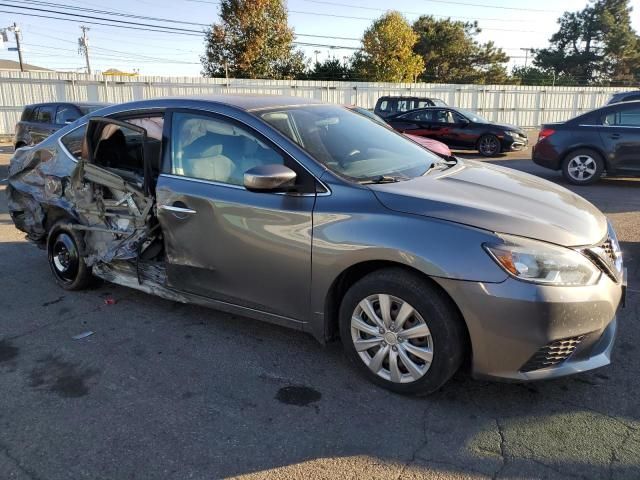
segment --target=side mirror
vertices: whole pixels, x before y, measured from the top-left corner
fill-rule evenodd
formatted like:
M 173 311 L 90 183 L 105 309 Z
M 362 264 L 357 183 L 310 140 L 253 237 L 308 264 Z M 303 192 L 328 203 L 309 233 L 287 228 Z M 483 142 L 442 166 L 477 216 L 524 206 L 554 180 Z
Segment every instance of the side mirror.
M 269 192 L 270 191 L 282 191 L 294 185 L 296 178 L 296 173 L 286 166 L 278 164 L 269 164 L 252 168 L 244 173 L 244 185 L 248 190 Z
M 470 124 L 470 121 L 466 118 L 460 118 L 459 122 L 462 126 L 466 126 Z

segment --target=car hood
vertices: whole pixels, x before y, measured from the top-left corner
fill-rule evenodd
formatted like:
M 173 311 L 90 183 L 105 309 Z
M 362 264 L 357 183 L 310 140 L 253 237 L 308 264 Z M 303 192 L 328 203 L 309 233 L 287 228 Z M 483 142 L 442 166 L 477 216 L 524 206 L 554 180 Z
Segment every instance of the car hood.
M 583 198 L 566 189 L 534 176 L 507 168 L 474 161 L 465 160 L 446 170 L 433 170 L 424 176 L 401 182 L 385 184 L 375 184 L 370 186 L 376 196 L 383 205 L 392 210 L 405 213 L 421 215 L 451 221 L 501 233 L 505 233 L 537 239 L 565 246 L 595 245 L 605 237 L 607 230 L 606 217 L 594 206 Z

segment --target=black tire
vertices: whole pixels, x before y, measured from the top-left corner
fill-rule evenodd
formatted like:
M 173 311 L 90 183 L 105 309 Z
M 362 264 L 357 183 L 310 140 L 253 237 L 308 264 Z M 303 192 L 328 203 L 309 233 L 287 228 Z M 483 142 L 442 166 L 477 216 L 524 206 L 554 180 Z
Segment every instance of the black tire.
M 420 276 L 398 268 L 391 268 L 373 272 L 352 285 L 343 298 L 340 308 L 340 335 L 346 354 L 369 379 L 380 386 L 398 393 L 409 394 L 428 394 L 437 390 L 450 379 L 460 366 L 467 350 L 467 333 L 465 324 L 453 302 L 446 294 Z M 352 318 L 361 301 L 377 294 L 385 294 L 409 304 L 418 313 L 429 329 L 433 356 L 430 364 L 420 378 L 414 381 L 408 378 L 405 383 L 395 382 L 380 376 L 391 372 L 391 368 L 383 366 L 376 374 L 370 369 L 356 349 L 352 333 L 358 337 L 360 331 L 352 329 Z M 402 363 L 399 351 L 401 344 L 385 343 L 381 344 L 394 349 L 398 364 L 404 377 L 411 377 L 410 372 Z M 365 352 L 368 358 L 375 355 L 377 346 Z M 397 309 L 394 320 L 398 318 Z M 399 342 L 410 342 L 408 339 Z M 405 356 L 408 351 L 403 349 Z
M 477 147 L 480 154 L 485 157 L 492 157 L 497 155 L 501 153 L 501 144 L 499 139 L 494 135 L 490 134 L 482 135 L 478 141 Z
M 48 262 L 56 283 L 64 289 L 69 291 L 85 289 L 93 284 L 95 280 L 91 273 L 91 269 L 86 264 L 81 254 L 84 246 L 83 237 L 81 233 L 69 228 L 69 222 L 64 219 L 54 224 L 50 230 L 48 235 L 47 244 Z
M 605 164 L 601 155 L 597 151 L 586 148 L 572 151 L 564 158 L 562 165 L 562 172 L 565 179 L 570 183 L 574 185 L 589 185 L 598 181 L 601 177 L 605 168 Z M 584 170 L 580 171 L 583 166 Z

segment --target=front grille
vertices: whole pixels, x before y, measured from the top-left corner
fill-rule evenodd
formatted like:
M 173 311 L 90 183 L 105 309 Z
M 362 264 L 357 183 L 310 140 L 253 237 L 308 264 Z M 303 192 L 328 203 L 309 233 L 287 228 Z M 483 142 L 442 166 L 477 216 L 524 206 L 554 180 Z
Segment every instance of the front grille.
M 555 341 L 546 345 L 538 350 L 520 369 L 521 372 L 529 372 L 554 366 L 564 361 L 572 355 L 582 340 L 584 339 L 585 335 L 572 337 Z

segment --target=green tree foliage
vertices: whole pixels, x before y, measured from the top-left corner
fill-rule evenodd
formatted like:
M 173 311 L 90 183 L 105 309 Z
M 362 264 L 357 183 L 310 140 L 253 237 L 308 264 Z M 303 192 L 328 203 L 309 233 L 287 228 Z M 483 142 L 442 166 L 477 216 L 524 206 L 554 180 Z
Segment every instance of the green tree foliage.
M 227 69 L 229 77 L 240 78 L 263 78 L 272 79 L 295 78 L 301 75 L 306 67 L 303 52 L 295 50 L 292 43 L 294 36 L 293 31 L 288 25 L 286 8 L 283 0 L 220 0 L 220 22 L 212 25 L 206 34 L 205 45 L 205 53 L 201 58 L 203 69 L 203 75 L 211 77 L 224 77 Z
M 437 19 L 432 16 L 422 16 L 413 23 L 413 29 L 418 36 L 418 41 L 413 49 L 424 61 L 425 69 L 420 78 L 424 81 L 444 83 L 472 83 L 499 84 L 507 81 L 508 76 L 505 64 L 509 61 L 509 57 L 491 41 L 481 45 L 474 37 L 480 32 L 477 22 L 471 22 L 453 21 L 449 19 Z
M 590 4 L 578 12 L 566 12 L 558 19 L 559 29 L 551 38 L 549 47 L 536 52 L 534 65 L 543 71 L 570 78 L 581 84 L 616 83 L 622 84 L 634 82 L 640 73 L 640 39 L 631 26 L 629 0 L 591 0 Z
M 360 79 L 375 81 L 396 82 L 413 82 L 424 69 L 424 61 L 412 51 L 417 40 L 417 36 L 403 16 L 398 12 L 390 11 L 378 19 L 365 31 L 362 41 L 362 50 L 356 53 L 352 60 L 355 75 Z
M 546 71 L 534 66 L 515 66 L 512 71 L 512 83 L 523 85 L 550 86 L 570 86 L 576 84 L 576 79 L 568 75 L 557 75 L 552 71 Z
M 349 80 L 352 78 L 353 74 L 352 70 L 349 64 L 340 62 L 340 60 L 336 58 L 330 58 L 322 62 L 316 62 L 313 67 L 313 68 L 306 76 L 307 79 L 312 80 Z

